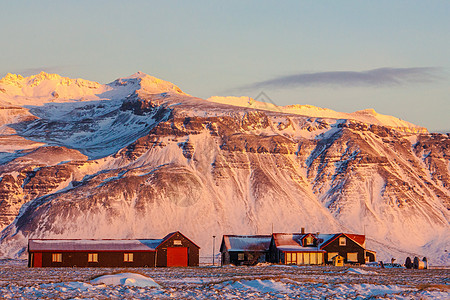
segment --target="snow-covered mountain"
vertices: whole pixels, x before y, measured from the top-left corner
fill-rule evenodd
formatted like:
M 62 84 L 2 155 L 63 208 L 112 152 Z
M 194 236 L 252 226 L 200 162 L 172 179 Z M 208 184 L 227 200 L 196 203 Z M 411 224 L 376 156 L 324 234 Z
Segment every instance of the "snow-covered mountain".
M 4 257 L 23 256 L 27 238 L 148 238 L 161 236 L 178 229 L 199 243 L 205 256 L 211 251 L 212 235 L 270 233 L 273 227 L 276 232 L 297 232 L 302 226 L 313 232 L 344 232 L 367 233 L 369 249 L 377 250 L 381 259 L 411 255 L 427 256 L 435 264 L 448 264 L 449 232 L 450 184 L 450 139 L 448 135 L 428 133 L 425 129 L 397 118 L 378 114 L 372 110 L 345 113 L 304 105 L 280 107 L 245 97 L 214 97 L 206 100 L 187 95 L 173 84 L 139 72 L 105 85 L 85 80 L 65 78 L 55 74 L 40 73 L 26 78 L 9 74 L 0 81 L 0 223 L 2 228 L 0 254 Z

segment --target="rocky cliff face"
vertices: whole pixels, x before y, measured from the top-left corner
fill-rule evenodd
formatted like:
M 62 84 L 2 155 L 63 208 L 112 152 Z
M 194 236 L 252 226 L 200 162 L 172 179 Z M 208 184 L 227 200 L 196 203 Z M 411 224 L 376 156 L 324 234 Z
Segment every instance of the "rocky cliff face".
M 173 85 L 153 78 L 141 86 L 137 80 L 149 75 L 138 74 L 110 85 L 118 88 L 107 92 L 109 98 L 45 103 L 26 110 L 27 119 L 5 119 L 3 126 L 14 132 L 0 136 L 5 141 L 20 138 L 28 142 L 21 149 L 3 150 L 0 171 L 0 225 L 4 227 L 1 238 L 0 253 L 4 256 L 21 256 L 28 237 L 101 238 L 128 238 L 157 237 L 177 229 L 196 240 L 209 254 L 211 235 L 270 233 L 272 227 L 279 232 L 292 232 L 304 227 L 313 232 L 347 231 L 367 234 L 369 246 L 387 258 L 402 255 L 424 255 L 444 264 L 448 258 L 442 249 L 449 246 L 450 170 L 450 139 L 448 135 L 428 133 L 423 129 L 394 118 L 385 125 L 380 124 L 380 115 L 370 111 L 370 118 L 360 112 L 345 119 L 329 110 L 322 118 L 318 109 L 312 117 L 288 110 L 260 109 L 253 102 L 247 107 L 216 99 L 212 102 L 189 96 Z M 121 90 L 128 85 L 133 88 L 126 93 Z

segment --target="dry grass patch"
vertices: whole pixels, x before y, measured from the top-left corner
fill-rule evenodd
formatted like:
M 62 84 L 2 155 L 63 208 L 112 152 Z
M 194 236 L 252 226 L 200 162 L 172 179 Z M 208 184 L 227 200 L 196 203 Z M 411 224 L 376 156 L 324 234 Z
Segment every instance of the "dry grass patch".
M 441 291 L 446 292 L 450 291 L 450 286 L 445 284 L 420 284 L 416 286 L 420 291 L 423 290 L 437 290 Z

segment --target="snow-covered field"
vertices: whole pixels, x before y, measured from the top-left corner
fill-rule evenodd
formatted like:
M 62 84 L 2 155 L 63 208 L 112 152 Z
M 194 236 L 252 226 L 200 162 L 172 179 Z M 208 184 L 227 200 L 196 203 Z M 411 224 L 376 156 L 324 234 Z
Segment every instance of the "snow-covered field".
M 207 267 L 185 268 L 136 268 L 132 269 L 94 268 L 27 268 L 24 261 L 9 260 L 0 262 L 0 294 L 2 299 L 32 299 L 36 298 L 55 299 L 145 299 L 153 298 L 196 299 L 263 299 L 274 298 L 289 299 L 293 298 L 304 299 L 449 299 L 450 270 L 446 269 L 417 270 L 366 268 L 360 267 L 349 268 L 345 267 L 308 267 L 265 265 L 250 267 Z M 116 274 L 115 276 L 98 276 Z

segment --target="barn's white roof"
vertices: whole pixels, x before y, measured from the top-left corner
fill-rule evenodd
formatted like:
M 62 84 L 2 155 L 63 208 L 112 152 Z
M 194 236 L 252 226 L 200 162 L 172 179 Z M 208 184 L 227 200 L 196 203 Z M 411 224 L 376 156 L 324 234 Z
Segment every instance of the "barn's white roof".
M 270 246 L 271 239 L 271 235 L 224 235 L 223 238 L 225 246 L 228 251 L 268 251 Z
M 87 251 L 154 251 L 165 239 L 151 239 L 129 240 L 102 240 L 80 239 L 66 239 L 62 240 L 54 239 L 29 239 L 29 251 L 76 251 L 80 252 Z

